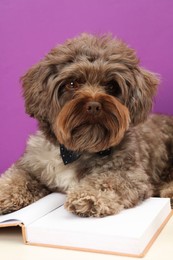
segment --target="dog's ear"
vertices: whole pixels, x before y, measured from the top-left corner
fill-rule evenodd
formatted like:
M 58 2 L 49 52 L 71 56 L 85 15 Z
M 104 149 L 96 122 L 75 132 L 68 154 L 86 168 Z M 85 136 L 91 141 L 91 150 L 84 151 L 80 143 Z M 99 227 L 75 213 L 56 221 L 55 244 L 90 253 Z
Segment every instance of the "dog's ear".
M 32 117 L 36 118 L 39 120 L 44 120 L 47 116 L 47 111 L 51 100 L 50 100 L 52 96 L 50 92 L 51 90 L 51 84 L 55 75 L 57 72 L 56 67 L 55 65 L 51 65 L 47 62 L 43 60 L 44 61 L 41 61 L 30 69 L 21 79 L 23 88 L 23 97 L 24 95 L 26 113 L 27 113 Z M 46 86 L 49 84 L 49 87 Z
M 156 92 L 158 84 L 159 84 L 159 76 L 142 68 L 138 68 L 132 73 L 134 74 L 135 84 L 130 86 L 129 87 L 129 96 L 126 104 L 129 110 L 131 118 L 131 122 L 133 125 L 137 125 L 137 124 L 142 122 L 145 121 L 152 108 L 153 100 L 153 98 Z

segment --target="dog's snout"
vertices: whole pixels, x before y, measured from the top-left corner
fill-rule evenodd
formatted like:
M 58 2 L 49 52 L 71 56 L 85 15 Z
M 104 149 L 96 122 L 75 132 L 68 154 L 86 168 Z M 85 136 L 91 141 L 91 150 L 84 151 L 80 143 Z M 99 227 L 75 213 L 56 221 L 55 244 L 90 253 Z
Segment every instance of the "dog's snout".
M 102 107 L 100 103 L 95 101 L 91 101 L 87 103 L 87 105 L 86 109 L 89 114 L 98 115 L 101 111 Z

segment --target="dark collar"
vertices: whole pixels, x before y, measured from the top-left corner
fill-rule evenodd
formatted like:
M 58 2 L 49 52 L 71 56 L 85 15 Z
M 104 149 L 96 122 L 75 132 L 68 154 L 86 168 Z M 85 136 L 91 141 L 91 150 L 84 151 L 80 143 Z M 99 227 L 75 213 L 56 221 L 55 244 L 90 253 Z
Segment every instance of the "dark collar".
M 66 165 L 75 161 L 81 156 L 81 154 L 77 152 L 72 151 L 67 149 L 64 145 L 60 144 L 60 154 L 64 163 L 64 165 Z M 111 148 L 108 148 L 108 149 L 95 153 L 101 157 L 103 157 L 111 154 Z

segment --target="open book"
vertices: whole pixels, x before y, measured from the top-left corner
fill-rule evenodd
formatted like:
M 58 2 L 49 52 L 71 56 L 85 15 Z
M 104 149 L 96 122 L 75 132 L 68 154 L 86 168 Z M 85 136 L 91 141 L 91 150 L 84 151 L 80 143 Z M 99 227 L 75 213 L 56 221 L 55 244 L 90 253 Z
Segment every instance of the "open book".
M 152 198 L 148 199 L 139 205 L 131 209 L 124 210 L 117 215 L 100 218 L 82 218 L 72 214 L 64 209 L 65 194 L 53 193 L 20 210 L 10 214 L 0 216 L 0 227 L 21 225 L 22 229 L 23 239 L 26 244 L 39 245 L 86 251 L 133 256 L 139 257 L 144 256 L 147 251 L 162 229 L 172 214 L 170 204 L 170 200 L 166 198 Z

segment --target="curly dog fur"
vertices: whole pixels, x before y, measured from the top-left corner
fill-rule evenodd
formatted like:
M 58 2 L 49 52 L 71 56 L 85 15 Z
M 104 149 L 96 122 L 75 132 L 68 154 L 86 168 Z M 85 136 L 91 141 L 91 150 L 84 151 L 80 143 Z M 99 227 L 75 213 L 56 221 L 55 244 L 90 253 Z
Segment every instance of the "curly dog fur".
M 69 211 L 82 216 L 94 216 L 98 217 L 115 214 L 125 208 L 133 207 L 150 196 L 173 197 L 173 117 L 163 115 L 149 115 L 159 81 L 156 75 L 140 67 L 139 62 L 134 50 L 130 48 L 123 42 L 110 36 L 96 36 L 83 34 L 78 37 L 67 41 L 53 49 L 46 57 L 28 71 L 22 78 L 24 99 L 27 113 L 38 120 L 39 126 L 39 131 L 29 138 L 25 152 L 22 157 L 0 177 L 0 214 L 5 214 L 19 209 L 54 191 L 66 193 L 67 197 L 65 206 Z M 62 144 L 70 158 L 74 156 L 74 160 L 69 162 L 61 160 L 67 155 L 61 153 Z

